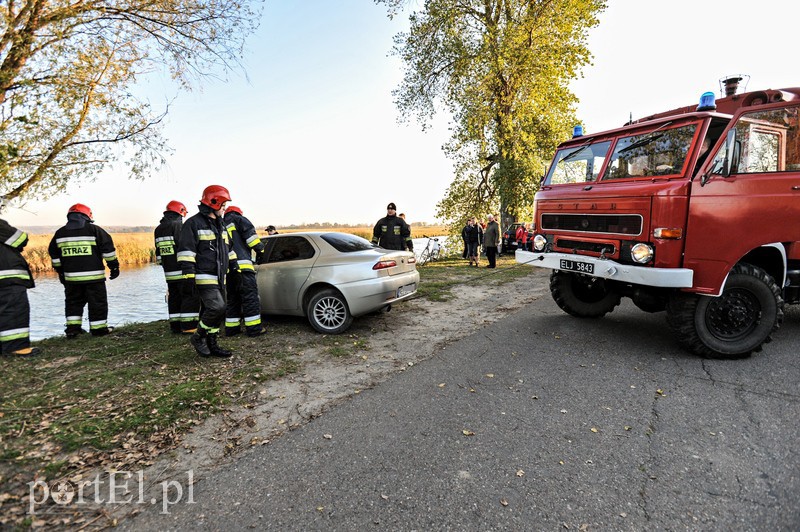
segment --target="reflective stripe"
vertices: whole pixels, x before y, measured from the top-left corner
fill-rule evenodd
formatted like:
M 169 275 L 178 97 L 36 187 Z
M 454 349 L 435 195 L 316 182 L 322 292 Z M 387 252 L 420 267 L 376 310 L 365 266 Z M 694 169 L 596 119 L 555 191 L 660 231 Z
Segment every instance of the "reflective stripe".
M 67 316 L 66 319 L 66 324 L 69 325 L 81 325 L 82 321 L 82 316 Z
M 195 279 L 197 285 L 202 285 L 217 284 L 218 280 L 217 276 L 213 275 L 205 274 L 197 274 Z
M 184 280 L 185 279 L 192 279 L 192 281 L 195 277 L 196 276 L 192 273 L 187 273 L 183 275 Z
M 16 248 L 20 246 L 28 237 L 27 233 L 20 230 L 16 230 L 16 232 L 9 237 L 4 243 L 12 248 Z
M 244 322 L 245 326 L 250 327 L 250 326 L 259 325 L 261 322 L 261 317 L 262 316 L 258 315 L 256 316 L 246 317 L 244 318 Z
M 107 320 L 104 320 L 100 321 L 90 322 L 90 329 L 95 330 L 95 329 L 106 328 L 107 326 Z
M 215 334 L 219 333 L 219 327 L 213 328 L 206 325 L 201 321 L 200 320 L 199 326 L 204 329 L 209 333 L 211 334 Z
M 239 263 L 239 267 L 241 271 L 254 271 L 254 267 L 250 261 L 247 261 L 247 263 L 243 263 L 241 260 Z
M 260 237 L 259 239 L 258 235 L 255 234 L 252 236 L 246 241 L 249 247 L 255 247 L 260 241 Z
M 225 226 L 227 230 L 227 231 L 231 232 L 236 230 L 235 224 L 234 223 L 230 223 Z
M 200 229 L 202 230 L 198 230 L 198 239 L 201 240 L 215 240 L 216 236 L 214 232 L 210 230 L 206 230 Z
M 96 280 L 105 279 L 105 270 L 101 270 L 97 271 L 75 272 L 64 272 L 65 281 L 77 281 Z
M 103 253 L 103 257 L 106 261 L 115 260 L 116 260 L 116 253 L 114 252 L 111 252 L 107 253 Z
M 234 250 L 232 249 L 231 249 L 228 254 L 229 261 L 230 260 L 236 260 L 237 258 L 237 256 Z
M 64 237 L 56 239 L 57 247 L 62 247 L 65 245 L 96 245 L 96 237 L 90 236 L 75 236 L 73 237 Z
M 176 321 L 180 321 L 180 317 L 181 317 L 180 313 L 175 313 L 177 314 L 169 314 L 169 321 L 171 322 Z
M 227 327 L 228 326 L 236 326 L 240 324 L 241 322 L 241 318 L 226 318 L 225 322 Z
M 12 329 L 4 331 L 0 331 L 0 341 L 9 341 L 29 337 L 29 327 Z
M 181 321 L 190 321 L 199 319 L 199 312 L 197 313 L 183 313 L 179 316 L 181 316 Z
M 12 270 L 0 270 L 0 279 L 18 278 L 21 279 L 32 279 L 26 270 L 18 270 L 14 269 Z
M 195 259 L 196 253 L 191 251 L 182 251 L 177 253 L 177 261 L 194 262 L 195 262 Z
M 179 271 L 167 271 L 165 272 L 165 276 L 166 280 L 170 281 L 173 280 L 179 280 L 183 278 L 183 274 L 182 271 L 178 270 Z
M 61 260 L 58 258 L 52 258 L 51 260 L 54 268 L 60 267 L 61 265 Z
M 165 236 L 163 237 L 159 237 L 155 239 L 155 244 L 162 243 L 174 243 L 174 237 L 172 236 Z

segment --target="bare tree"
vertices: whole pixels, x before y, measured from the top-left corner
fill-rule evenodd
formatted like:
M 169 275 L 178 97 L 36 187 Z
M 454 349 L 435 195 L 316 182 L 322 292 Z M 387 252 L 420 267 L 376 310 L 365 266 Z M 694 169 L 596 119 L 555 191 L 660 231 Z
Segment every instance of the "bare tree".
M 239 64 L 245 38 L 256 29 L 261 7 L 245 0 L 4 0 L 0 2 L 0 191 L 7 199 L 46 198 L 63 190 L 70 181 L 93 178 L 110 163 L 122 159 L 128 164 L 130 175 L 137 179 L 163 164 L 168 147 L 161 135 L 161 123 L 168 109 L 158 112 L 131 92 L 130 87 L 142 77 L 154 71 L 165 70 L 186 90 L 207 76 L 226 74 Z

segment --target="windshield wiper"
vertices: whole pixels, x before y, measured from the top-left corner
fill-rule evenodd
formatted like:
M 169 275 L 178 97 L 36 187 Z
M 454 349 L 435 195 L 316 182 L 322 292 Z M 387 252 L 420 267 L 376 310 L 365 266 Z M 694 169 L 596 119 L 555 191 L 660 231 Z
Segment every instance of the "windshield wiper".
M 591 144 L 591 140 L 579 146 L 576 150 L 562 158 L 557 164 L 573 159 L 587 147 Z
M 674 121 L 669 121 L 659 127 L 651 132 L 641 139 L 624 148 L 620 149 L 618 153 L 621 154 L 642 146 L 646 145 L 662 137 L 664 133 L 657 135 L 655 133 L 667 126 L 671 125 Z

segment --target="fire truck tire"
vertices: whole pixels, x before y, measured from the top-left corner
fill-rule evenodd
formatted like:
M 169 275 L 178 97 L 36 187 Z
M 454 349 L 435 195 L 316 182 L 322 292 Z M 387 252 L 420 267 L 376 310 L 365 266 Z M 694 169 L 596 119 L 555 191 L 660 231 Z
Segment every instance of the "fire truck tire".
M 573 316 L 583 318 L 599 318 L 610 312 L 620 304 L 621 297 L 608 288 L 604 279 L 589 276 L 585 275 L 554 270 L 550 279 L 550 289 L 553 299 L 562 310 Z
M 745 358 L 755 351 L 760 351 L 762 344 L 771 341 L 770 335 L 780 327 L 783 319 L 783 301 L 779 287 L 772 277 L 761 268 L 745 263 L 740 263 L 731 270 L 723 291 L 719 297 L 710 297 L 677 292 L 670 299 L 667 310 L 667 320 L 682 347 L 697 355 L 709 358 L 730 359 Z

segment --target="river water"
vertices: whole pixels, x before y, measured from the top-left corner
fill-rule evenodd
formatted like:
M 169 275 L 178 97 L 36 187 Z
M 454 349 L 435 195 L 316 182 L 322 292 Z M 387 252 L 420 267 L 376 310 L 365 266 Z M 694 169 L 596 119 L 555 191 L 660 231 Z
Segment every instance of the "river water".
M 108 322 L 112 327 L 135 322 L 149 322 L 168 319 L 166 300 L 166 283 L 161 265 L 152 265 L 122 267 L 120 276 L 116 279 L 106 281 L 109 307 Z M 35 288 L 28 290 L 31 311 L 30 322 L 30 334 L 33 341 L 63 334 L 65 321 L 64 306 L 64 289 L 54 272 L 35 274 Z M 418 256 L 428 243 L 428 238 L 414 238 L 414 250 Z M 87 309 L 84 309 L 84 329 L 89 331 Z M 440 237 L 439 241 L 444 242 L 447 237 Z

